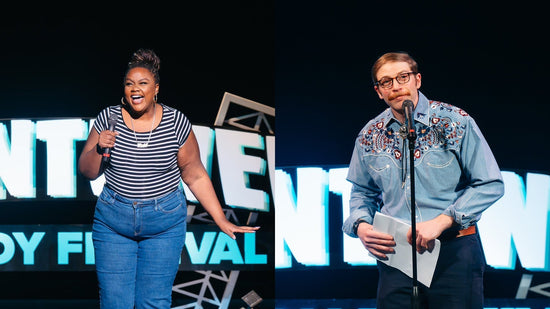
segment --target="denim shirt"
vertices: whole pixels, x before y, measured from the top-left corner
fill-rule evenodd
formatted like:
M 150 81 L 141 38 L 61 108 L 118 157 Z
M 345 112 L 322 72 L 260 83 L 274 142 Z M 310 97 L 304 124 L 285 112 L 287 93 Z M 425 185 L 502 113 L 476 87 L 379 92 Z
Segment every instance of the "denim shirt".
M 417 135 L 414 152 L 416 215 L 416 222 L 431 220 L 441 214 L 451 216 L 461 229 L 475 224 L 480 218 L 483 211 L 499 199 L 504 193 L 504 186 L 499 167 L 487 143 L 475 122 L 466 112 L 461 109 L 445 103 L 429 100 L 419 91 L 419 101 L 413 113 Z M 406 130 L 388 108 L 365 126 L 359 134 L 356 140 L 347 178 L 352 184 L 350 203 L 350 215 L 344 222 L 343 231 L 353 237 L 357 237 L 353 231 L 353 224 L 360 218 L 372 224 L 376 210 L 410 224 L 411 214 L 409 141 L 405 138 Z

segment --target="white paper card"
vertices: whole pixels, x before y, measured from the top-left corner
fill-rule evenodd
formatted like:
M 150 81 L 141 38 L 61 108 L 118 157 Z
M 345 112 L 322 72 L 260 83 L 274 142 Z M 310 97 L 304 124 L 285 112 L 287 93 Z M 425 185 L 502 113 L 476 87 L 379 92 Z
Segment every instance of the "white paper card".
M 395 253 L 387 254 L 388 260 L 379 260 L 387 265 L 398 269 L 407 275 L 412 278 L 412 250 L 411 246 L 407 241 L 407 233 L 410 228 L 410 225 L 392 217 L 376 212 L 373 222 L 373 229 L 377 231 L 389 234 L 393 236 L 397 246 L 394 247 Z M 426 251 L 421 254 L 417 252 L 417 280 L 429 288 L 430 286 L 437 262 L 441 245 L 440 241 L 436 238 L 434 249 L 430 252 Z

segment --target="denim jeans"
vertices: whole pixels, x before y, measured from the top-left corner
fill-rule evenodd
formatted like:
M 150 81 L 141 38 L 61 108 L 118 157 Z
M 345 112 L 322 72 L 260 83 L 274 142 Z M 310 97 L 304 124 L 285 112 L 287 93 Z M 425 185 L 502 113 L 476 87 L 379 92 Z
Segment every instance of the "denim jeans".
M 144 200 L 132 200 L 121 196 L 105 186 L 97 201 L 93 226 L 93 241 L 95 252 L 96 269 L 99 285 L 101 309 L 170 308 L 172 287 L 178 269 L 185 238 L 187 209 L 186 200 L 183 191 L 177 190 L 159 198 Z

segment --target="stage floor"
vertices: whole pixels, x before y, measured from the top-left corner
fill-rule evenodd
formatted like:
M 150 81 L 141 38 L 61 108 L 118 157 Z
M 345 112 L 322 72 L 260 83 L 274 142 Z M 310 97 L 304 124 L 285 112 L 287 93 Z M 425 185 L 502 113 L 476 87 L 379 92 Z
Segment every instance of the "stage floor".
M 376 309 L 376 299 L 290 299 L 277 299 L 275 307 L 277 309 Z M 537 299 L 526 299 L 522 300 L 512 299 L 485 299 L 485 304 L 484 309 L 550 309 L 550 298 L 539 298 Z M 264 307 L 268 309 L 273 307 Z
M 270 299 L 266 299 L 253 309 L 354 309 L 376 309 L 376 303 L 374 299 L 280 299 L 274 300 Z M 22 300 L 0 300 L 0 308 L 5 309 L 72 309 L 76 308 L 83 309 L 99 309 L 98 301 L 93 299 L 89 300 L 38 300 L 20 299 Z M 512 299 L 486 299 L 484 309 L 550 309 L 550 298 L 539 298 L 522 300 Z M 229 305 L 228 309 L 250 309 L 241 299 L 233 299 Z M 201 307 L 205 309 L 218 307 L 206 304 Z M 175 306 L 174 308 L 183 308 Z

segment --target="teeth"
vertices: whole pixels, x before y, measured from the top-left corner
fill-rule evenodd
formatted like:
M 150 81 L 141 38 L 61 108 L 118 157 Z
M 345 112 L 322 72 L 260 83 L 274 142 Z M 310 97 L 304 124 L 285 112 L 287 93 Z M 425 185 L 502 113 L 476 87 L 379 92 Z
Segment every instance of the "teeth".
M 138 99 L 144 97 L 142 96 L 132 96 L 132 99 Z

